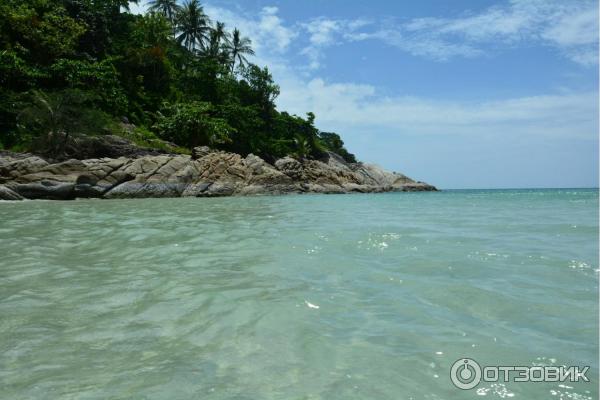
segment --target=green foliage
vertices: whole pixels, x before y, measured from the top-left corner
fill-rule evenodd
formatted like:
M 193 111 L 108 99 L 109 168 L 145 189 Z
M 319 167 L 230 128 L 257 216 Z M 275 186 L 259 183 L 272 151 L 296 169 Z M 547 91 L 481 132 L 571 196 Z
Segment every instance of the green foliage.
M 0 87 L 0 143 L 2 143 L 5 148 L 11 148 L 24 140 L 17 128 L 16 125 L 17 116 L 21 110 L 25 108 L 27 104 L 23 101 L 26 96 L 14 92 Z
M 327 149 L 340 155 L 346 161 L 352 163 L 356 163 L 357 161 L 354 154 L 350 153 L 345 149 L 343 140 L 341 138 L 338 134 L 329 132 L 320 132 L 319 137 L 321 141 Z
M 108 0 L 63 0 L 56 3 L 63 3 L 70 16 L 85 25 L 86 29 L 79 39 L 77 50 L 78 55 L 99 59 L 112 55 L 120 55 L 123 49 L 129 47 L 132 21 L 136 18 L 129 14 L 120 12 L 120 7 L 119 2 Z M 120 5 L 127 4 L 128 6 L 128 1 L 122 1 Z
M 279 139 L 276 148 L 272 150 L 277 157 L 290 154 L 300 158 L 312 157 L 315 158 L 320 158 L 327 149 L 320 141 L 318 135 L 318 131 L 314 126 L 314 114 L 309 112 L 306 119 L 284 112 L 277 115 L 274 122 L 274 131 Z
M 108 117 L 100 111 L 90 107 L 90 103 L 85 93 L 76 89 L 69 89 L 58 92 L 46 93 L 36 90 L 32 91 L 29 104 L 24 107 L 17 117 L 17 128 L 23 132 L 23 136 L 32 142 L 31 144 L 39 150 L 54 155 L 59 154 L 67 143 L 71 135 L 80 134 L 86 134 L 90 135 L 100 133 L 109 121 Z
M 224 119 L 213 116 L 213 107 L 210 103 L 202 102 L 194 102 L 190 103 L 165 104 L 154 127 L 159 132 L 159 136 L 164 139 L 189 148 L 201 145 L 215 146 L 227 143 L 231 141 L 230 136 L 234 130 Z
M 13 50 L 25 59 L 35 64 L 45 64 L 50 63 L 57 57 L 73 54 L 78 38 L 85 32 L 85 24 L 68 16 L 66 10 L 59 2 L 48 0 L 33 0 L 29 1 L 9 0 L 3 0 L 0 4 L 0 13 L 3 17 L 0 24 L 0 42 L 5 49 Z
M 127 99 L 120 83 L 119 76 L 114 64 L 115 58 L 107 58 L 99 62 L 84 60 L 60 59 L 49 68 L 54 85 L 62 87 L 84 90 L 91 88 L 94 90 L 87 94 L 89 98 L 94 100 L 95 104 L 105 110 L 116 113 L 124 113 L 127 108 Z
M 242 69 L 241 93 L 242 99 L 242 103 L 257 104 L 266 112 L 274 110 L 274 102 L 280 93 L 280 87 L 274 83 L 272 76 L 267 67 L 261 68 L 252 64 Z
M 27 90 L 30 88 L 35 86 L 37 81 L 48 76 L 38 67 L 28 63 L 13 50 L 2 50 L 0 53 L 0 86 L 5 89 L 20 90 Z
M 235 28 L 229 31 L 223 22 L 212 23 L 199 0 L 186 0 L 180 6 L 176 0 L 150 0 L 150 12 L 144 15 L 127 13 L 128 0 L 0 0 L 0 145 L 6 148 L 36 149 L 47 152 L 59 152 L 70 135 L 99 133 L 107 126 L 114 132 L 142 146 L 184 152 L 198 145 L 207 145 L 245 155 L 252 152 L 270 161 L 288 155 L 304 158 L 318 158 L 332 150 L 353 163 L 355 157 L 346 151 L 338 134 L 320 132 L 315 126 L 315 115 L 309 112 L 305 118 L 277 111 L 275 102 L 281 91 L 269 70 L 250 63 L 247 57 L 253 55 L 252 41 Z M 126 117 L 139 127 L 123 129 L 117 122 Z
M 152 12 L 143 16 L 136 21 L 134 33 L 136 41 L 141 44 L 144 48 L 159 48 L 164 52 L 166 48 L 170 45 L 171 37 L 173 28 L 170 21 L 166 17 L 159 13 Z
M 140 147 L 158 149 L 170 152 L 182 154 L 190 154 L 191 152 L 186 148 L 174 145 L 161 139 L 152 132 L 144 127 L 136 127 L 133 130 L 125 128 L 119 124 L 113 124 L 111 131 L 112 134 L 125 138 Z
M 265 128 L 265 122 L 259 117 L 259 112 L 255 106 L 243 106 L 238 103 L 233 102 L 218 106 L 215 111 L 215 115 L 228 123 L 233 129 L 231 136 L 231 141 L 222 146 L 223 149 L 245 155 L 252 153 L 257 154 L 262 154 L 261 144 L 263 141 L 261 134 Z

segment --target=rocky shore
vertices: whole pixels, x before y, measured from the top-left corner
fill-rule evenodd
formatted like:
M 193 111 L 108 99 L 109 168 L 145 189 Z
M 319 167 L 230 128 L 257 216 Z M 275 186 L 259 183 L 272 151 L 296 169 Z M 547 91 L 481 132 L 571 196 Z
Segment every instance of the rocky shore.
M 244 158 L 238 154 L 212 150 L 206 147 L 194 148 L 191 156 L 176 154 L 154 154 L 138 150 L 117 156 L 80 159 L 74 158 L 61 161 L 50 160 L 37 155 L 20 153 L 0 152 L 0 200 L 41 199 L 66 200 L 81 198 L 107 198 L 200 197 L 243 195 L 265 195 L 295 193 L 358 193 L 404 191 L 436 191 L 435 187 L 422 182 L 417 182 L 401 174 L 386 171 L 375 165 L 359 163 L 348 163 L 335 154 L 329 153 L 321 160 L 299 160 L 289 157 L 278 159 L 272 165 L 252 153 Z

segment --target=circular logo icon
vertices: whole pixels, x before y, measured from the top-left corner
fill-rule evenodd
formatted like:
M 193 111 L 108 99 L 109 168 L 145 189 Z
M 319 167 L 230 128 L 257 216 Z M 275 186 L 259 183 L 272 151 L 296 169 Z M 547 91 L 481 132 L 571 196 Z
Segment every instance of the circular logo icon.
M 465 390 L 472 389 L 478 385 L 481 380 L 482 374 L 480 365 L 474 360 L 467 358 L 463 358 L 456 361 L 451 367 L 450 376 L 452 382 L 457 388 Z

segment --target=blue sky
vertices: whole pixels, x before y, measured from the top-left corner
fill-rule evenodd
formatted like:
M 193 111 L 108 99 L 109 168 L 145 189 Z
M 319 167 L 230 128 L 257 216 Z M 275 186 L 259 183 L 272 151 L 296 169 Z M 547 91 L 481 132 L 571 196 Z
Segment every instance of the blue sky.
M 208 0 L 201 3 L 211 18 L 239 28 L 252 39 L 257 53 L 252 62 L 270 67 L 283 92 L 277 101 L 279 109 L 303 116 L 308 110 L 316 113 L 318 129 L 338 132 L 358 158 L 445 188 L 548 187 L 597 187 L 598 180 L 598 2 L 582 0 L 431 1 L 337 0 Z M 132 7 L 132 12 L 141 12 L 143 4 Z

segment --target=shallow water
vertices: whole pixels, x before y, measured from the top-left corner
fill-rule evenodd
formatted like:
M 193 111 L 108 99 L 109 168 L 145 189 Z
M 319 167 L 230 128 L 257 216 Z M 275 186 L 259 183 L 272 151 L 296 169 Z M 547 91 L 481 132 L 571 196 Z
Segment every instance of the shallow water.
M 465 398 L 598 399 L 598 191 L 589 190 L 557 190 L 461 191 L 360 195 L 315 195 L 272 197 L 200 199 L 92 200 L 69 202 L 28 202 L 0 203 L 0 399 L 198 399 L 460 399 Z M 485 365 L 589 365 L 592 383 L 482 383 L 472 391 L 461 391 L 451 384 L 449 374 L 453 361 L 468 356 Z

